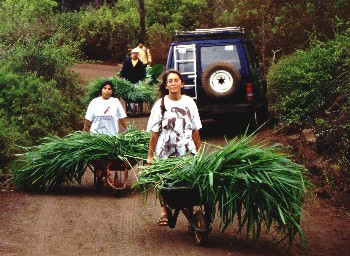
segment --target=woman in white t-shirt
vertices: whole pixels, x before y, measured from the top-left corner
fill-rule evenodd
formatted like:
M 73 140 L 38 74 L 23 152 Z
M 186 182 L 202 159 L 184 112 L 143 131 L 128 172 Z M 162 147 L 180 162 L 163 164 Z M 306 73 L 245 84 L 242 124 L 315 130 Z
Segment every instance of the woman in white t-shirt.
M 116 97 L 112 97 L 113 93 L 113 85 L 111 81 L 106 81 L 101 84 L 100 89 L 102 95 L 92 100 L 89 105 L 86 113 L 83 131 L 87 132 L 107 134 L 113 136 L 118 135 L 119 128 L 118 121 L 125 130 L 127 126 L 125 119 L 127 116 L 120 102 Z
M 156 102 L 152 108 L 150 116 L 148 121 L 147 130 L 152 132 L 149 145 L 147 163 L 151 164 L 154 156 L 165 158 L 182 156 L 186 154 L 196 154 L 200 147 L 200 137 L 199 130 L 202 126 L 198 111 L 196 104 L 192 98 L 183 94 L 184 80 L 181 74 L 175 70 L 169 70 L 164 73 L 163 77 L 163 81 L 160 87 L 162 97 Z M 158 222 L 158 225 L 164 226 L 168 225 L 166 206 L 163 205 L 162 216 Z
M 113 85 L 111 81 L 106 81 L 101 83 L 100 90 L 101 96 L 98 97 L 92 100 L 89 105 L 85 116 L 85 120 L 83 130 L 85 132 L 89 132 L 97 134 L 106 134 L 112 136 L 116 136 L 119 131 L 119 123 L 125 129 L 127 129 L 127 124 L 125 120 L 127 116 L 120 102 L 116 97 L 112 97 L 113 93 Z M 96 186 L 102 187 L 104 183 L 102 179 L 103 168 L 106 168 L 99 160 L 93 163 L 95 169 L 95 173 L 97 178 L 96 182 Z M 125 165 L 121 165 L 121 169 L 125 168 Z

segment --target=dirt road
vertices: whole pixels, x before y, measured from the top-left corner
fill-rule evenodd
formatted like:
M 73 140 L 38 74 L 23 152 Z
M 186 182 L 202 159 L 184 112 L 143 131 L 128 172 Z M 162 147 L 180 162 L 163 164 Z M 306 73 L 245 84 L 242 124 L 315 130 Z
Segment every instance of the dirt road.
M 276 241 L 273 237 L 265 235 L 256 243 L 248 242 L 243 235 L 236 235 L 237 227 L 233 225 L 223 234 L 218 233 L 218 221 L 214 220 L 214 229 L 209 235 L 209 244 L 205 247 L 196 247 L 193 235 L 186 231 L 187 221 L 181 213 L 175 228 L 159 227 L 155 224 L 160 216 L 160 206 L 153 192 L 149 194 L 147 201 L 144 205 L 143 196 L 130 188 L 135 179 L 134 172 L 130 177 L 127 190 L 117 197 L 111 189 L 105 188 L 94 190 L 91 171 L 84 176 L 82 187 L 75 184 L 63 187 L 55 193 L 49 194 L 33 194 L 15 191 L 1 191 L 0 196 L 0 255 L 134 255 L 218 255 L 305 255 L 300 246 L 300 241 L 296 239 L 290 252 L 280 245 L 276 245 Z M 350 249 L 350 216 L 345 210 L 331 207 L 322 199 L 309 200 L 305 205 L 302 220 L 302 226 L 308 239 L 310 250 L 310 255 L 349 255 Z M 223 134 L 229 139 L 235 136 L 219 125 L 210 121 L 205 123 L 204 127 L 201 132 L 202 141 L 223 145 L 225 142 Z M 103 76 L 111 76 L 115 74 L 116 66 L 107 66 L 81 65 L 75 67 L 85 80 L 94 79 L 98 74 L 90 75 L 100 67 L 103 71 Z M 140 129 L 145 128 L 147 121 L 146 117 L 131 118 L 128 122 L 134 122 Z M 260 132 L 259 137 L 274 137 L 272 131 L 268 128 Z

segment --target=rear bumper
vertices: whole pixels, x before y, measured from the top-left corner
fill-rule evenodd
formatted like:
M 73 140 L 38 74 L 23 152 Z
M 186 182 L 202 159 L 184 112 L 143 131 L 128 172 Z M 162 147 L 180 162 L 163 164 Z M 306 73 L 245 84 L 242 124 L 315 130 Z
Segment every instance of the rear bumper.
M 256 110 L 257 106 L 253 104 L 235 104 L 233 105 L 228 104 L 224 105 L 204 105 L 198 106 L 199 113 L 203 113 L 211 115 L 212 113 L 213 115 L 220 114 L 227 114 L 242 113 L 246 113 L 253 112 Z

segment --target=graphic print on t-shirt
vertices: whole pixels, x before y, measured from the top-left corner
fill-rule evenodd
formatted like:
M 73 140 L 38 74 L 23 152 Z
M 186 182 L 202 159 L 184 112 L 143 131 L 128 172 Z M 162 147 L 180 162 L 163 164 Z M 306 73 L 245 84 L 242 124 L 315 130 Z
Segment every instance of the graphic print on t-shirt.
M 189 144 L 191 140 L 192 130 L 192 124 L 191 115 L 187 106 L 185 109 L 177 107 L 172 107 L 170 111 L 166 111 L 164 118 L 162 122 L 162 129 L 165 133 L 164 140 L 162 144 L 164 145 L 160 152 L 160 157 L 179 156 L 186 154 L 189 150 Z
M 96 129 L 98 132 L 106 134 L 109 134 L 109 130 L 110 124 L 114 122 L 114 120 L 112 116 L 97 116 L 96 118 L 96 122 L 98 125 Z
M 109 111 L 110 107 L 109 105 L 104 112 L 105 115 L 108 111 Z
M 110 109 L 110 106 L 107 106 L 107 107 L 103 112 L 104 115 L 98 116 L 96 116 L 96 123 L 98 124 L 96 128 L 97 131 L 104 134 L 109 134 L 109 130 L 111 126 L 112 123 L 116 121 L 114 119 L 112 116 L 108 115 L 107 115 Z

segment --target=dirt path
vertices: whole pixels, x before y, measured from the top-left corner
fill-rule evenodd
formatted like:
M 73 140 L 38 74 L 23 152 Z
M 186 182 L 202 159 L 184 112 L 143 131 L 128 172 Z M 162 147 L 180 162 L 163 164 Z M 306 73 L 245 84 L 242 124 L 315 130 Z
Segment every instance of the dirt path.
M 275 245 L 276 241 L 273 237 L 265 235 L 256 243 L 248 243 L 242 235 L 236 235 L 237 227 L 233 225 L 223 234 L 218 233 L 218 220 L 214 221 L 213 231 L 209 235 L 209 244 L 205 247 L 196 247 L 193 235 L 186 231 L 187 222 L 184 216 L 180 214 L 175 228 L 159 227 L 155 224 L 160 216 L 160 207 L 153 192 L 150 193 L 146 204 L 143 203 L 143 195 L 129 188 L 135 180 L 135 175 L 131 174 L 128 189 L 117 197 L 111 189 L 105 188 L 94 190 L 91 172 L 87 172 L 84 177 L 82 186 L 72 185 L 64 187 L 53 194 L 34 194 L 12 191 L 1 191 L 0 196 L 0 255 L 134 255 L 214 255 L 218 256 L 225 255 L 306 255 L 300 248 L 300 243 L 297 238 L 290 252 L 280 245 Z M 305 204 L 302 220 L 302 227 L 306 234 L 310 249 L 310 255 L 349 255 L 350 247 L 350 216 L 345 210 L 330 207 L 325 201 L 317 198 L 309 201 Z M 103 70 L 103 76 L 107 77 L 115 74 L 116 66 L 108 66 L 85 64 L 76 66 L 73 70 L 78 70 L 84 79 L 93 79 L 97 69 Z M 220 128 L 217 124 L 208 122 L 201 132 L 202 140 L 221 145 L 225 144 Z M 141 128 L 145 128 L 147 121 L 147 117 L 132 118 L 129 122 L 133 122 Z M 267 137 L 275 136 L 271 130 L 266 129 L 258 136 Z M 226 134 L 229 140 L 233 134 Z M 214 131 L 221 136 L 213 135 Z
M 107 77 L 115 76 L 117 72 L 119 72 L 122 66 L 123 65 L 117 64 L 119 65 L 111 65 L 93 64 L 85 63 L 83 64 L 79 64 L 75 65 L 70 69 L 73 71 L 79 74 L 82 79 L 86 81 L 90 81 L 95 79 L 99 77 L 104 77 L 109 78 Z

